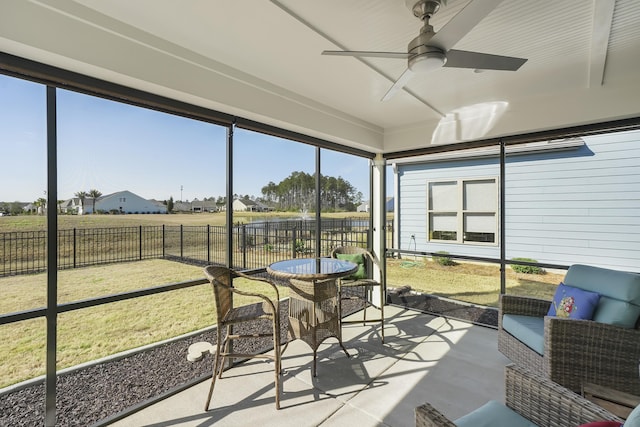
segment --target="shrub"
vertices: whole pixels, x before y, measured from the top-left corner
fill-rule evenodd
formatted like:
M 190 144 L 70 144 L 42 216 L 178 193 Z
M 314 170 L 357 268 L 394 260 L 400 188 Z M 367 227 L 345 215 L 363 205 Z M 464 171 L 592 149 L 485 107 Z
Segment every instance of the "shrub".
M 298 239 L 295 243 L 294 250 L 296 253 L 304 253 L 306 249 L 305 246 L 305 242 L 302 240 Z
M 439 265 L 444 266 L 452 266 L 457 264 L 451 258 L 447 257 L 432 256 L 433 261 L 437 262 Z M 439 251 L 435 253 L 439 254 L 448 255 L 449 253 L 445 251 Z
M 544 270 L 540 267 L 534 266 L 515 264 L 511 264 L 511 267 L 515 272 L 529 274 L 543 274 Z M 522 261 L 526 262 L 537 263 L 538 261 L 534 259 L 528 258 L 513 258 L 512 261 Z

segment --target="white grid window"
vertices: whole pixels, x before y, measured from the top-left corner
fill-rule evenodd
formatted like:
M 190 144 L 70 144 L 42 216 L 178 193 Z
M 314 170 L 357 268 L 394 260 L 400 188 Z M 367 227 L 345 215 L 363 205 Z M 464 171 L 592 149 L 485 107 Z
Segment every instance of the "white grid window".
M 427 186 L 428 192 L 428 232 L 429 240 L 454 243 L 491 244 L 497 243 L 497 227 L 498 186 L 497 178 L 482 178 L 480 179 L 465 179 L 429 182 Z

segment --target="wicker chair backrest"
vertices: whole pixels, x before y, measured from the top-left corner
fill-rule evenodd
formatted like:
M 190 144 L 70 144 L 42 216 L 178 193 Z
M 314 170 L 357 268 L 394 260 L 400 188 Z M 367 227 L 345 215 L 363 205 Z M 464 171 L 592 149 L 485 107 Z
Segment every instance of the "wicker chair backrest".
M 233 278 L 237 275 L 232 270 L 226 267 L 210 266 L 205 268 L 205 274 L 210 281 L 212 285 L 215 300 L 217 317 L 218 324 L 222 324 L 222 320 L 233 307 L 233 295 L 231 290 Z

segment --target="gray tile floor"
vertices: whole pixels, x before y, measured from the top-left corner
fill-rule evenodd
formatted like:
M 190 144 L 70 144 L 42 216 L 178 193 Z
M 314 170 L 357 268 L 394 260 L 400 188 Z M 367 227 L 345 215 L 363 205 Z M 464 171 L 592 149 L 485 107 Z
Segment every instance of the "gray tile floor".
M 386 310 L 385 345 L 380 343 L 378 326 L 344 325 L 343 340 L 351 357 L 347 358 L 335 339 L 326 340 L 319 349 L 317 378 L 311 376 L 312 352 L 301 340 L 292 341 L 283 356 L 283 391 L 280 411 L 275 409 L 272 363 L 262 361 L 254 361 L 237 366 L 226 372 L 216 384 L 210 411 L 202 411 L 210 381 L 204 382 L 149 407 L 113 424 L 114 427 L 139 426 L 319 426 L 414 426 L 414 407 L 428 401 L 450 418 L 454 419 L 480 406 L 488 400 L 504 400 L 503 370 L 508 361 L 497 350 L 497 333 L 494 329 L 476 326 L 460 321 L 431 316 L 391 306 Z

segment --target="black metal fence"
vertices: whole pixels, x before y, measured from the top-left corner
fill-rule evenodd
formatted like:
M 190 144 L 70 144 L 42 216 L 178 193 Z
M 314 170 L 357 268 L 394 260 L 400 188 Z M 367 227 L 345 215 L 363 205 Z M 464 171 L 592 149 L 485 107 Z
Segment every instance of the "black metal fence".
M 58 230 L 58 269 L 65 269 L 112 263 L 164 258 L 199 264 L 215 264 L 224 265 L 226 261 L 227 235 L 226 226 L 163 226 L 148 226 L 104 228 L 79 228 Z M 315 220 L 296 220 L 256 222 L 233 225 L 233 251 L 234 267 L 244 269 L 260 268 L 278 260 L 315 254 L 316 232 L 320 232 L 321 254 L 328 255 L 333 247 L 344 245 L 368 246 L 369 224 L 366 219 L 348 218 L 343 219 L 321 219 L 321 230 L 317 229 Z M 46 270 L 46 231 L 0 233 L 0 277 L 4 276 L 42 272 Z M 387 223 L 387 240 L 391 244 L 393 237 L 392 222 Z

